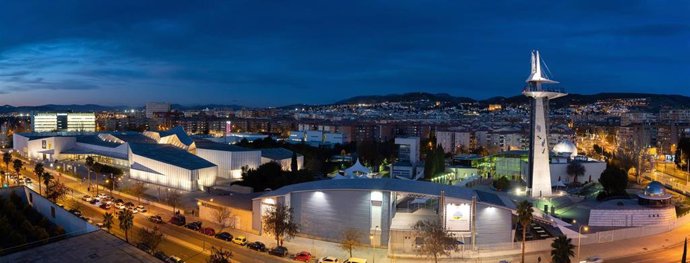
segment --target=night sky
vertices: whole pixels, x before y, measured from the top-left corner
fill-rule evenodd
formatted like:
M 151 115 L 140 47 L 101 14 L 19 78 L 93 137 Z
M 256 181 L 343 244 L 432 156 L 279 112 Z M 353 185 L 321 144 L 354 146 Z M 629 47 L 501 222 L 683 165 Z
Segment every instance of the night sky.
M 328 103 L 353 96 L 421 91 L 479 98 L 519 95 L 529 72 L 529 51 L 539 48 L 554 77 L 571 93 L 626 92 L 646 92 L 690 95 L 690 1 L 519 1 L 482 6 L 485 1 L 224 1 L 96 1 L 42 1 L 4 0 L 0 6 L 0 104 L 22 105 L 84 103 L 115 105 L 140 105 L 148 101 L 165 101 L 184 104 L 222 103 L 255 106 L 277 106 L 295 103 Z

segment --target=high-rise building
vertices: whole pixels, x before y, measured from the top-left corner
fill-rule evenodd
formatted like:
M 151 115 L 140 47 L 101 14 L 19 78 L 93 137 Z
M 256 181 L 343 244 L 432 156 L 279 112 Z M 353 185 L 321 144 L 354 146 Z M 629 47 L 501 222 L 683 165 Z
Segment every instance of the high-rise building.
M 559 82 L 550 79 L 542 73 L 539 51 L 532 51 L 531 62 L 531 74 L 527 80 L 527 86 L 523 91 L 523 95 L 531 98 L 530 127 L 530 140 L 528 166 L 528 176 L 527 180 L 531 193 L 532 197 L 550 196 L 552 192 L 551 175 L 549 163 L 548 130 L 547 124 L 548 110 L 548 100 L 568 95 L 556 89 L 551 89 L 543 87 L 544 84 L 554 84 Z
M 150 102 L 146 104 L 146 118 L 152 118 L 154 117 L 156 113 L 166 113 L 171 111 L 171 106 L 169 103 L 155 102 Z
M 51 132 L 56 131 L 79 132 L 96 132 L 96 120 L 95 113 L 49 113 L 45 112 L 43 113 L 33 113 L 31 122 L 32 124 L 32 132 Z

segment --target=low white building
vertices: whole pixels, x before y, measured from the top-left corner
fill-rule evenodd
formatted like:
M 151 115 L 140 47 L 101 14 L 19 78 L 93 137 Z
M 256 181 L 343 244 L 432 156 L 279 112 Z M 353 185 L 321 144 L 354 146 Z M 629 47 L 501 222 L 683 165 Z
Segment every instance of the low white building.
M 204 140 L 195 140 L 196 148 L 196 155 L 218 166 L 218 177 L 233 180 L 241 180 L 242 172 L 243 167 L 247 169 L 256 169 L 261 163 L 261 150 L 241 147 L 233 145 L 217 143 Z
M 218 169 L 216 165 L 202 158 L 174 146 L 162 144 L 130 144 L 129 158 L 130 166 L 130 174 L 131 178 L 146 182 L 188 191 L 202 190 L 215 184 Z
M 287 171 L 291 169 L 293 152 L 287 149 L 283 148 L 267 148 L 265 149 L 261 149 L 261 164 L 263 164 L 271 162 L 275 162 L 279 164 L 283 170 Z M 303 169 L 304 160 L 304 156 L 300 154 L 297 154 L 297 164 L 298 170 Z

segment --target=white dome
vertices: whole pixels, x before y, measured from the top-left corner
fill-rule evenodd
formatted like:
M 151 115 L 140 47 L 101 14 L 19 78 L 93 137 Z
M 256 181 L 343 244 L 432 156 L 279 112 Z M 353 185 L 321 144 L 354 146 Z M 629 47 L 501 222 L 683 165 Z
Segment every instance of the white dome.
M 561 155 L 567 154 L 571 157 L 575 157 L 578 153 L 577 148 L 575 144 L 569 141 L 562 141 L 554 146 L 552 151 L 556 154 Z

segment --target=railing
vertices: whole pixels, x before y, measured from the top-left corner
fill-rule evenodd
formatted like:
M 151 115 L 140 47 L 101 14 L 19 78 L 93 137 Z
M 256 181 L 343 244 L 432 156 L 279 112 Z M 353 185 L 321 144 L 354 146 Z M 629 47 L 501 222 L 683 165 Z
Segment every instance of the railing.
M 566 93 L 564 89 L 559 87 L 539 87 L 541 88 L 534 87 L 527 85 L 523 90 L 523 92 L 551 92 L 562 93 Z

